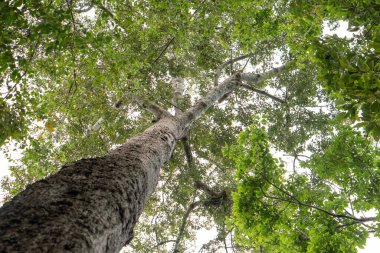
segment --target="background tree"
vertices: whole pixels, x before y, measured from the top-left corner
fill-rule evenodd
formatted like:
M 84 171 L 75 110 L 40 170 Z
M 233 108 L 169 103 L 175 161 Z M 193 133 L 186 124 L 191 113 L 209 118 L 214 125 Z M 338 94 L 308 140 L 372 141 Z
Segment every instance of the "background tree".
M 1 4 L 2 33 L 1 64 L 3 88 L 1 118 L 3 122 L 0 141 L 5 143 L 11 136 L 24 151 L 20 164 L 11 168 L 13 178 L 4 178 L 2 185 L 11 197 L 31 183 L 55 172 L 62 164 L 80 159 L 99 156 L 150 126 L 154 118 L 139 105 L 153 103 L 178 114 L 187 109 L 202 95 L 234 73 L 263 73 L 282 63 L 292 62 L 287 70 L 252 85 L 246 83 L 212 108 L 196 122 L 183 142 L 185 148 L 177 147 L 170 162 L 162 168 L 161 179 L 140 220 L 132 246 L 138 252 L 192 251 L 189 244 L 199 227 L 210 227 L 210 219 L 218 231 L 218 237 L 202 248 L 207 251 L 220 246 L 244 251 L 247 246 L 268 251 L 279 251 L 288 245 L 297 250 L 315 252 L 328 240 L 337 242 L 330 247 L 335 251 L 348 237 L 353 243 L 340 251 L 355 252 L 357 245 L 362 245 L 371 228 L 364 230 L 367 221 L 345 226 L 350 218 L 329 216 L 313 207 L 338 215 L 348 211 L 351 218 L 364 219 L 355 213 L 375 208 L 378 174 L 377 151 L 370 151 L 371 157 L 365 160 L 371 175 L 360 193 L 347 185 L 322 176 L 322 167 L 330 167 L 332 163 L 321 164 L 320 159 L 314 158 L 302 165 L 313 171 L 299 175 L 298 161 L 313 153 L 322 157 L 333 141 L 340 124 L 332 120 L 338 112 L 333 98 L 338 97 L 339 110 L 348 112 L 342 116 L 361 121 L 359 126 L 367 126 L 366 131 L 376 138 L 377 110 L 379 84 L 376 78 L 377 55 L 378 5 L 372 1 L 303 2 L 287 1 L 205 1 L 7 1 Z M 266 148 L 265 165 L 277 178 L 255 175 L 269 181 L 253 188 L 242 186 L 238 174 L 234 177 L 236 161 L 222 154 L 222 146 L 233 146 L 239 133 L 256 122 L 251 115 L 265 115 L 267 138 L 273 148 L 294 159 L 295 173 L 286 174 L 273 163 Z M 260 207 L 253 207 L 259 218 L 244 228 L 237 217 L 248 218 L 236 209 L 241 189 L 261 199 L 265 208 L 269 197 L 278 199 L 270 204 L 290 208 L 283 214 L 277 214 Z M 323 21 L 333 22 L 340 19 L 349 20 L 352 27 L 359 29 L 354 40 L 322 38 Z M 345 197 L 364 196 L 375 199 L 368 207 L 355 206 L 350 212 Z M 176 99 L 170 84 L 176 78 L 184 79 L 185 95 Z M 315 188 L 317 193 L 338 199 L 326 201 L 322 196 L 294 196 L 295 192 L 303 192 L 307 195 Z M 332 187 L 346 188 L 344 195 L 328 194 Z M 316 238 L 310 231 L 326 229 L 323 238 Z M 299 225 L 295 220 L 305 214 L 310 220 Z M 270 231 L 274 238 L 268 238 L 260 228 L 259 223 Z M 341 164 L 339 170 L 352 169 L 353 164 Z M 244 240 L 245 236 L 261 240 L 252 244 Z M 284 229 L 285 224 L 294 224 L 294 230 Z M 244 166 L 245 170 L 254 172 L 256 167 Z M 293 236 L 277 238 L 285 231 Z M 361 58 L 370 63 L 358 65 Z M 266 190 L 257 195 L 257 187 Z M 351 239 L 359 233 L 361 240 Z M 354 131 L 347 137 L 360 135 Z M 358 174 L 351 172 L 354 182 Z M 225 222 L 232 212 L 231 222 Z M 242 145 L 247 151 L 252 147 Z M 359 89 L 363 94 L 357 97 Z M 367 145 L 373 145 L 370 138 Z M 255 163 L 261 163 L 260 156 Z M 234 210 L 230 208 L 233 200 Z

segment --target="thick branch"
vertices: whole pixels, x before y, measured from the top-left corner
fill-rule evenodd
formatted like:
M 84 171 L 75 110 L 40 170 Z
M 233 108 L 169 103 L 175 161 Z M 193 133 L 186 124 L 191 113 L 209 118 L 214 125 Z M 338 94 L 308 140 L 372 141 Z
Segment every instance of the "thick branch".
M 204 183 L 200 181 L 195 181 L 194 183 L 194 187 L 197 189 L 204 191 L 205 193 L 211 197 L 213 197 L 220 196 L 221 194 L 220 192 L 218 193 L 214 191 L 214 190 Z
M 178 105 L 178 102 L 183 96 L 184 91 L 185 87 L 184 81 L 182 78 L 178 77 L 174 78 L 173 77 L 171 81 L 172 93 L 173 93 L 172 102 L 173 106 L 174 104 L 175 116 L 179 116 L 182 112 L 182 111 Z
M 229 65 L 241 60 L 252 57 L 254 54 L 255 53 L 251 53 L 249 54 L 243 55 L 229 60 L 220 65 L 217 69 L 215 74 L 214 83 L 215 86 L 218 86 L 219 79 L 221 75 L 222 70 Z
M 101 124 L 104 120 L 104 118 L 102 115 L 96 122 L 95 124 L 91 126 L 89 130 L 92 131 L 96 131 L 100 129 Z M 118 109 L 121 107 L 122 103 L 121 99 L 120 101 L 119 99 L 114 105 L 115 108 Z
M 150 112 L 155 116 L 156 120 L 158 120 L 164 117 L 172 116 L 170 113 L 158 105 L 152 102 L 148 101 L 145 100 L 136 95 L 132 94 L 130 94 L 135 102 L 141 107 L 146 110 Z
M 185 113 L 181 115 L 180 120 L 185 121 L 185 125 L 188 127 L 192 125 L 194 121 L 195 121 L 210 107 L 226 94 L 231 92 L 239 85 L 240 81 L 240 74 L 235 74 L 230 77 L 226 79 L 219 85 L 215 87 L 207 93 L 204 97 L 199 100 L 189 109 Z
M 221 75 L 222 70 L 227 67 L 227 66 L 236 62 L 242 60 L 253 57 L 256 53 L 254 52 L 252 52 L 229 60 L 220 65 L 215 72 L 214 83 L 215 86 L 217 86 Z M 271 39 L 267 41 L 263 41 L 263 44 L 268 45 L 268 44 L 272 44 L 275 40 L 276 39 Z M 260 50 L 260 44 L 257 46 L 256 44 L 256 52 Z
M 274 76 L 272 75 L 280 73 L 282 72 L 286 69 L 287 65 L 282 65 L 284 66 L 277 67 L 270 70 L 261 74 L 251 73 L 241 73 L 241 81 L 249 84 L 258 83 L 269 77 Z
M 195 181 L 194 183 L 194 187 L 197 189 L 204 191 L 208 196 L 208 198 L 204 201 L 203 205 L 206 206 L 218 206 L 224 202 L 227 203 L 231 202 L 230 201 L 230 197 L 228 193 L 224 190 L 220 191 L 216 191 L 204 183 L 200 181 Z
M 243 87 L 247 89 L 249 89 L 256 92 L 259 92 L 264 95 L 271 96 L 271 98 L 276 100 L 280 102 L 279 99 L 265 92 L 251 87 L 242 83 L 243 82 L 247 82 L 250 84 L 256 84 L 261 82 L 267 78 L 281 72 L 286 69 L 287 65 L 286 65 L 275 68 L 274 68 L 266 72 L 260 74 L 252 73 L 241 73 L 240 76 L 240 81 L 238 84 Z M 227 99 L 231 92 L 230 92 L 221 97 L 218 102 L 220 103 Z
M 181 139 L 181 140 L 184 150 L 188 166 L 191 167 L 192 165 L 193 158 L 191 150 L 191 146 L 190 146 L 188 138 L 185 138 Z
M 211 188 L 202 182 L 200 181 L 195 181 L 194 183 L 194 187 L 197 189 L 204 191 L 207 195 L 211 196 L 215 196 L 216 194 Z

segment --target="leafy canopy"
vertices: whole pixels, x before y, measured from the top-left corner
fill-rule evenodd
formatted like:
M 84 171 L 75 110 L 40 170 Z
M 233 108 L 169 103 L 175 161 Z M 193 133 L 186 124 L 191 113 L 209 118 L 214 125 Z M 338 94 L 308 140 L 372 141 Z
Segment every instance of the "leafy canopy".
M 12 174 L 1 181 L 8 200 L 31 183 L 55 172 L 62 164 L 86 157 L 100 156 L 152 124 L 153 117 L 139 106 L 135 99 L 155 103 L 169 110 L 184 110 L 214 86 L 215 75 L 224 78 L 238 72 L 263 73 L 285 63 L 285 70 L 258 83 L 249 90 L 240 88 L 221 103 L 210 109 L 191 129 L 188 140 L 193 156 L 193 164 L 187 164 L 184 148 L 178 145 L 170 163 L 162 169 L 160 182 L 145 209 L 131 247 L 138 252 L 170 252 L 177 240 L 183 219 L 192 203 L 201 203 L 191 210 L 179 242 L 178 252 L 192 252 L 191 244 L 199 228 L 216 228 L 217 236 L 202 248 L 206 251 L 216 250 L 228 244 L 237 251 L 247 251 L 253 247 L 270 252 L 356 252 L 356 246 L 363 246 L 369 233 L 379 234 L 378 222 L 373 219 L 367 221 L 360 211 L 379 210 L 378 151 L 373 141 L 379 137 L 379 12 L 379 1 L 227 1 L 146 0 L 142 1 L 98 0 L 5 0 L 0 3 L 0 144 L 5 152 L 12 152 L 12 145 L 21 150 L 23 156 L 10 170 Z M 343 19 L 355 33 L 351 39 L 322 36 L 324 22 L 335 24 Z M 294 172 L 272 158 L 270 147 L 281 152 L 294 161 Z M 171 81 L 177 77 L 185 80 L 185 95 L 175 101 Z M 267 121 L 263 129 L 252 115 L 264 116 Z M 248 54 L 245 59 L 223 66 L 224 62 Z M 223 156 L 222 147 L 228 145 L 229 155 Z M 355 121 L 357 131 L 348 128 Z
M 380 169 L 378 150 L 372 147 L 370 142 L 359 133 L 347 127 L 340 127 L 331 138 L 323 151 L 314 154 L 306 161 L 302 162 L 300 168 L 290 171 L 284 168 L 284 164 L 272 157 L 264 127 L 256 122 L 239 135 L 237 143 L 226 149 L 226 154 L 235 161 L 237 168 L 235 179 L 237 183 L 237 189 L 232 194 L 234 202 L 231 221 L 237 228 L 237 241 L 244 245 L 250 245 L 256 248 L 263 248 L 267 252 L 356 252 L 356 248 L 364 246 L 368 233 L 367 225 L 362 223 L 367 219 L 354 216 L 360 213 L 379 208 L 379 189 L 378 184 Z

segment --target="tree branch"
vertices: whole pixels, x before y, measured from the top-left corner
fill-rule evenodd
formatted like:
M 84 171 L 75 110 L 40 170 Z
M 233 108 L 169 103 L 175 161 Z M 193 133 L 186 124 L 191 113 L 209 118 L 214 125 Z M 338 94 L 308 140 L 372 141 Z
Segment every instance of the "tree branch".
M 223 199 L 227 199 L 227 195 L 226 191 L 216 192 L 209 187 L 205 184 L 199 181 L 196 181 L 194 185 L 196 189 L 200 189 L 206 192 L 209 197 L 209 198 L 204 201 L 196 201 L 189 205 L 189 206 L 184 216 L 183 216 L 181 225 L 176 241 L 174 248 L 173 253 L 178 253 L 178 249 L 180 241 L 184 232 L 187 220 L 191 212 L 197 207 L 201 205 L 207 206 L 212 205 L 220 205 L 220 204 Z
M 207 185 L 200 181 L 195 181 L 194 183 L 194 187 L 197 189 L 204 191 L 208 196 L 208 197 L 203 203 L 204 206 L 219 206 L 223 201 L 228 202 L 230 202 L 230 197 L 226 191 L 225 190 L 219 191 L 218 192 L 213 189 Z
M 189 167 L 191 167 L 192 166 L 193 158 L 191 150 L 191 147 L 189 143 L 188 137 L 186 135 L 186 137 L 181 139 L 181 142 L 183 146 L 187 162 Z
M 239 75 L 240 79 L 239 80 L 238 85 L 250 90 L 253 91 L 257 92 L 261 94 L 269 96 L 279 102 L 280 102 L 280 99 L 265 92 L 251 87 L 242 83 L 243 82 L 247 82 L 248 84 L 259 83 L 266 79 L 267 78 L 273 75 L 281 72 L 286 69 L 287 65 L 291 64 L 289 62 L 288 64 L 275 68 L 261 74 L 251 73 L 240 73 Z M 223 102 L 232 93 L 228 93 L 218 100 L 219 103 Z M 281 100 L 281 104 L 282 102 L 284 100 Z
M 176 240 L 165 240 L 167 241 L 163 241 L 159 243 L 158 243 L 154 246 L 151 248 L 151 250 L 156 248 L 167 243 L 174 242 L 176 242 Z
M 174 78 L 172 78 L 171 83 L 173 97 L 172 98 L 172 105 L 174 106 L 175 112 L 175 116 L 179 116 L 183 112 L 178 105 L 178 101 L 183 97 L 183 93 L 185 88 L 184 80 L 182 78 L 178 77 Z
M 291 199 L 284 199 L 272 196 L 269 196 L 265 195 L 265 197 L 282 201 L 288 202 L 302 206 L 308 207 L 314 209 L 331 216 L 337 218 L 343 218 L 352 220 L 356 222 L 357 223 L 361 223 L 373 221 L 376 221 L 377 219 L 376 217 L 360 218 L 355 217 L 342 214 L 337 214 L 323 209 L 313 205 L 311 205 L 301 202 L 297 199 L 293 198 L 293 200 Z
M 121 24 L 119 20 L 116 18 L 114 14 L 103 5 L 100 3 L 94 1 L 93 4 L 94 4 L 100 9 L 106 13 L 118 26 L 122 29 L 124 33 L 127 33 L 125 29 Z
M 196 120 L 210 107 L 217 101 L 225 95 L 231 92 L 237 88 L 240 82 L 240 75 L 241 74 L 237 73 L 224 80 L 221 84 L 216 87 L 212 89 L 204 96 L 200 99 L 190 108 L 186 112 L 182 114 L 179 120 L 184 121 L 187 127 L 190 127 L 193 123 Z
M 240 86 L 247 90 L 252 91 L 257 93 L 268 97 L 278 102 L 282 103 L 286 103 L 286 101 L 273 95 L 272 95 L 269 93 L 265 91 L 252 87 L 248 85 L 242 84 L 240 84 Z
M 363 218 L 359 218 L 342 214 L 337 214 L 326 210 L 316 206 L 307 204 L 300 201 L 291 194 L 271 182 L 265 178 L 264 180 L 281 192 L 287 195 L 291 199 L 284 199 L 277 197 L 271 196 L 267 196 L 264 192 L 264 196 L 268 198 L 275 199 L 282 201 L 290 202 L 291 203 L 296 204 L 314 209 L 331 216 L 337 218 L 344 218 L 352 220 L 357 222 L 360 223 L 372 221 L 376 221 L 377 218 L 375 217 Z
M 175 116 L 179 117 L 178 116 L 182 115 L 183 111 L 179 108 L 178 104 L 178 100 L 182 98 L 184 90 L 184 80 L 181 78 L 172 78 L 171 83 L 173 96 L 172 101 L 173 106 L 174 104 Z M 189 131 L 188 129 L 181 140 L 189 169 L 192 165 L 193 155 L 192 157 L 191 147 L 189 143 Z
M 253 53 L 249 53 L 229 60 L 220 65 L 217 69 L 215 74 L 214 83 L 215 86 L 218 86 L 219 78 L 223 69 L 227 66 L 238 61 L 248 58 L 252 57 L 255 54 Z
M 221 193 L 217 193 L 207 185 L 200 181 L 195 181 L 194 183 L 194 187 L 197 189 L 204 191 L 205 193 L 211 197 L 213 197 L 221 195 Z
M 241 73 L 240 75 L 241 77 L 241 81 L 249 84 L 258 83 L 271 76 L 282 72 L 286 69 L 289 64 L 288 62 L 288 64 L 278 67 L 272 69 L 268 71 L 261 74 L 251 73 Z
M 89 11 L 94 7 L 94 3 L 89 4 L 91 5 L 86 6 L 82 5 L 84 6 L 80 6 L 80 8 L 75 8 L 74 7 L 73 12 L 78 13 L 84 13 Z
M 278 102 L 282 103 L 286 103 L 286 101 L 282 99 L 268 93 L 267 92 L 253 87 L 242 83 L 243 82 L 245 82 L 249 84 L 256 84 L 261 82 L 267 78 L 275 74 L 280 73 L 285 70 L 290 63 L 287 64 L 279 67 L 277 67 L 272 69 L 266 72 L 260 74 L 252 73 L 241 73 L 240 75 L 240 79 L 242 81 L 238 85 L 246 89 L 268 97 Z M 223 101 L 226 98 L 222 98 L 219 102 Z
M 185 214 L 182 219 L 182 223 L 178 234 L 174 248 L 173 253 L 177 253 L 179 252 L 178 249 L 181 238 L 184 232 L 185 227 L 187 222 L 187 220 L 191 212 L 197 207 L 203 203 L 202 201 L 197 201 L 190 204 L 190 205 L 187 210 Z
M 164 48 L 159 55 L 153 62 L 154 63 L 156 63 L 162 56 L 166 51 L 167 49 L 174 40 L 176 38 L 173 36 L 166 44 Z
M 158 120 L 164 117 L 172 116 L 170 113 L 158 105 L 152 102 L 148 101 L 145 100 L 138 96 L 134 94 L 129 94 L 131 95 L 133 100 L 141 107 L 152 113 L 155 117 L 156 120 Z

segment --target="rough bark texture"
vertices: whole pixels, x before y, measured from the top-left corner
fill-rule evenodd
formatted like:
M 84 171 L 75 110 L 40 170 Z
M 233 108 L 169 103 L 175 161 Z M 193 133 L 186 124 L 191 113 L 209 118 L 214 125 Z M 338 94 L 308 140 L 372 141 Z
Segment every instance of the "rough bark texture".
M 160 167 L 169 160 L 177 137 L 179 127 L 177 121 L 166 118 L 146 130 L 143 134 L 131 139 L 124 145 L 112 151 L 104 157 L 85 159 L 64 166 L 57 174 L 33 184 L 0 209 L 0 252 L 57 252 L 117 252 L 133 238 L 133 229 L 142 210 L 146 199 L 156 186 L 159 176 Z
M 66 165 L 56 174 L 33 184 L 0 209 L 0 253 L 27 252 L 52 252 L 56 253 L 67 252 L 117 252 L 133 238 L 133 229 L 148 197 L 154 190 L 158 181 L 161 166 L 169 161 L 176 141 L 184 137 L 194 121 L 200 117 L 204 112 L 224 95 L 236 88 L 239 82 L 239 75 L 234 75 L 213 89 L 186 112 L 178 117 L 169 116 L 156 106 L 154 112 L 163 117 L 155 124 L 139 135 L 129 140 L 123 145 L 103 157 L 80 160 L 74 163 Z

